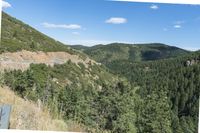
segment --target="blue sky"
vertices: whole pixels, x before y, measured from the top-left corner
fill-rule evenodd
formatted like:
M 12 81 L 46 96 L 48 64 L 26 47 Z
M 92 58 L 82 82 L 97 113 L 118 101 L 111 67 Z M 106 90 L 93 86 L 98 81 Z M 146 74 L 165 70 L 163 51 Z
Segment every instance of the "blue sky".
M 95 44 L 116 42 L 135 43 L 147 43 L 158 42 L 179 47 L 190 50 L 195 50 L 200 49 L 200 6 L 194 5 L 180 5 L 164 4 L 142 3 L 123 2 L 100 0 L 5 0 L 12 6 L 8 8 L 4 8 L 4 11 L 26 23 L 49 36 L 66 44 L 80 44 L 90 46 Z

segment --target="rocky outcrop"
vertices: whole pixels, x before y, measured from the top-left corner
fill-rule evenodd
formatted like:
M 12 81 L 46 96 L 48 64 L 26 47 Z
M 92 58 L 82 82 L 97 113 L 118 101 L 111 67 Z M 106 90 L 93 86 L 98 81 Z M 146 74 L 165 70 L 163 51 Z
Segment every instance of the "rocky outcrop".
M 195 59 L 197 60 L 194 59 L 192 60 L 187 60 L 186 65 L 187 66 L 191 66 L 199 63 L 199 60 Z

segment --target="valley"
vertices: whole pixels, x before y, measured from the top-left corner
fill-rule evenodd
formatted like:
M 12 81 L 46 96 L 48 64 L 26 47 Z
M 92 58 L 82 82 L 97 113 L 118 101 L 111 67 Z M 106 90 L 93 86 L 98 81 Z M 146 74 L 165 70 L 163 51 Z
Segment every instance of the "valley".
M 159 43 L 137 44 L 132 44 L 114 43 L 106 45 L 97 45 L 92 47 L 88 47 L 79 45 L 75 46 L 71 46 L 63 44 L 47 36 L 19 20 L 3 12 L 2 25 L 2 35 L 0 49 L 0 86 L 0 99 L 1 103 L 9 103 L 16 107 L 17 112 L 19 108 L 23 108 L 27 115 L 19 121 L 25 125 L 16 126 L 16 113 L 12 114 L 11 121 L 11 128 L 24 129 L 30 129 L 27 122 L 34 123 L 38 125 L 32 129 L 49 130 L 70 130 L 81 129 L 79 131 L 106 133 L 196 133 L 198 129 L 198 115 L 199 103 L 200 81 L 200 66 L 199 62 L 200 58 L 200 53 L 188 51 L 180 48 Z M 44 110 L 39 112 L 39 115 L 36 115 L 38 100 Z M 36 118 L 41 120 L 48 119 L 47 123 L 36 123 Z M 13 101 L 11 97 L 16 97 L 17 102 Z

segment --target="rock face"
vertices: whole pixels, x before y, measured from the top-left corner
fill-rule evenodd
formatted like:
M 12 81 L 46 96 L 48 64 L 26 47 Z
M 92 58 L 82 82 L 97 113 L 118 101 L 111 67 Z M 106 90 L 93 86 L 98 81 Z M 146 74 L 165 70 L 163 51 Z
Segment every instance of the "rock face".
M 40 52 L 34 52 L 23 50 L 22 51 L 11 53 L 10 52 L 4 53 L 0 55 L 0 70 L 6 70 L 27 70 L 25 69 L 29 68 L 30 64 L 39 64 L 43 63 L 50 66 L 54 66 L 56 64 L 63 64 L 70 60 L 75 64 L 82 63 L 86 66 L 87 68 L 90 63 L 91 65 L 95 63 L 96 62 L 92 60 L 87 57 L 86 59 L 83 59 L 77 55 L 73 55 L 66 52 L 47 52 L 47 53 L 39 51 Z
M 186 63 L 187 66 L 191 66 L 199 63 L 199 60 L 195 59 L 197 60 L 194 59 L 192 60 L 188 60 Z

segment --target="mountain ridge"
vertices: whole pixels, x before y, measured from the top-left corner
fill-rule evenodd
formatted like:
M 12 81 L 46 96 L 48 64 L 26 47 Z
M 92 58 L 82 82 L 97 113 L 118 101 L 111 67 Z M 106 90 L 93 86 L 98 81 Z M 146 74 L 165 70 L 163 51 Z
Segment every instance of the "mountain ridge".
M 109 106 L 113 109 L 125 101 L 121 101 L 125 94 L 124 94 L 119 97 L 121 90 L 126 89 L 127 91 L 131 91 L 131 87 L 125 78 L 121 78 L 113 74 L 105 67 L 96 63 L 92 63 L 96 61 L 90 59 L 86 54 L 82 53 L 54 40 L 32 28 L 26 24 L 14 18 L 7 14 L 3 13 L 2 24 L 2 35 L 0 49 L 0 66 L 5 68 L 3 72 L 0 72 L 0 83 L 5 86 L 8 86 L 15 94 L 23 99 L 27 99 L 34 103 L 39 100 L 46 107 L 50 110 L 49 114 L 57 119 L 58 117 L 62 118 L 64 122 L 71 121 L 84 125 L 84 131 L 92 132 L 90 130 L 102 132 L 106 130 L 118 130 L 113 128 L 103 128 L 109 125 L 103 121 L 109 121 L 108 115 L 111 113 L 107 114 L 102 113 L 101 109 L 104 108 L 102 102 L 104 96 L 111 102 L 105 102 L 105 106 Z M 112 99 L 108 99 L 115 93 L 115 97 L 121 98 L 120 102 L 115 102 L 111 104 Z M 118 119 L 128 119 L 129 116 L 121 116 L 127 112 L 123 112 L 117 115 Z M 129 106 L 122 104 L 127 109 L 133 111 L 131 106 Z M 47 64 L 53 60 L 55 64 L 52 66 Z M 121 121 L 118 125 L 126 123 Z M 13 67 L 14 68 L 8 71 L 9 67 Z M 16 62 L 20 65 L 15 67 Z M 61 63 L 57 63 L 61 59 L 62 59 Z M 133 123 L 131 126 L 135 129 Z M 25 67 L 21 68 L 25 63 Z M 104 93 L 108 93 L 108 95 L 104 95 Z
M 15 18 L 4 12 L 2 12 L 2 30 L 1 34 L 2 36 L 1 38 L 0 53 L 7 52 L 15 52 L 23 50 L 34 51 L 54 52 L 58 51 L 69 52 L 72 54 L 76 52 L 71 49 L 66 45 L 60 42 L 55 40 L 56 39 L 51 38 L 35 29 L 21 21 Z M 6 44 L 10 43 L 9 44 L 9 45 Z
M 197 129 L 199 92 L 200 80 L 200 64 L 199 66 L 200 57 L 200 53 L 192 53 L 178 48 L 156 43 L 148 45 L 133 45 L 116 43 L 106 46 L 102 45 L 98 45 L 91 48 L 78 46 L 79 50 L 75 50 L 46 36 L 8 15 L 3 14 L 3 37 L 1 43 L 3 44 L 0 48 L 2 57 L 0 61 L 13 61 L 21 64 L 29 62 L 28 67 L 24 70 L 19 69 L 15 70 L 0 72 L 0 84 L 7 86 L 18 96 L 23 100 L 27 99 L 33 102 L 41 101 L 42 104 L 49 109 L 49 113 L 55 118 L 61 118 L 66 122 L 70 120 L 74 121 L 83 125 L 83 130 L 87 132 L 124 133 L 159 133 L 163 132 L 170 133 L 195 133 Z M 103 63 L 105 65 L 100 65 L 96 63 L 84 62 L 88 58 L 94 59 L 97 62 Z M 53 55 L 58 52 L 62 52 L 67 53 L 67 56 L 57 55 Z M 54 66 L 47 65 L 53 58 Z M 74 55 L 82 61 L 73 60 Z M 59 65 L 57 58 L 62 59 L 62 63 Z
M 107 62 L 111 62 L 117 60 L 122 60 L 137 61 L 135 62 L 142 61 L 155 60 L 162 59 L 171 58 L 187 54 L 191 53 L 191 52 L 174 46 L 170 46 L 165 44 L 159 43 L 136 44 L 134 44 L 114 43 L 110 43 L 112 44 L 104 45 L 96 45 L 91 47 L 81 46 L 80 45 L 70 46 L 73 48 L 81 51 L 88 55 L 92 58 L 98 62 L 106 64 Z

